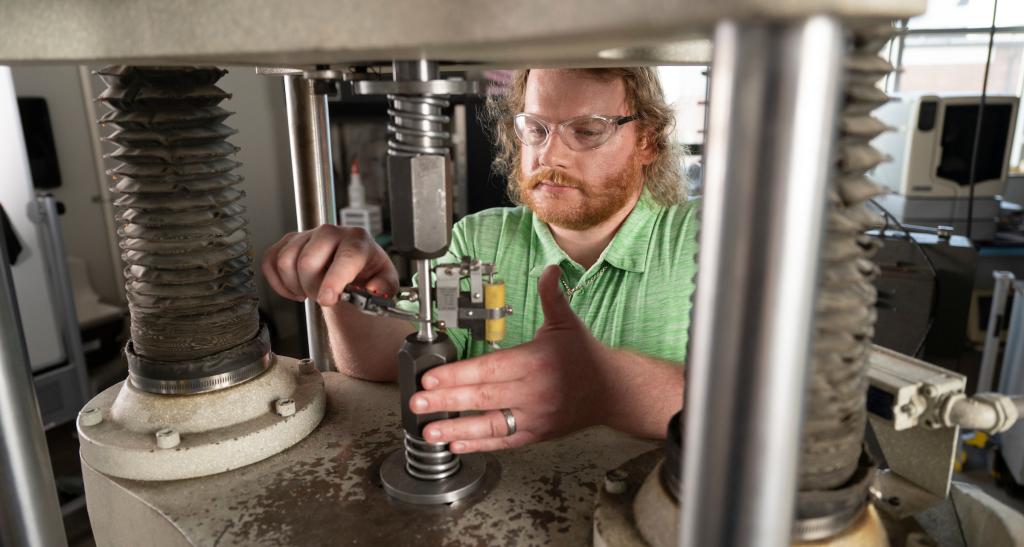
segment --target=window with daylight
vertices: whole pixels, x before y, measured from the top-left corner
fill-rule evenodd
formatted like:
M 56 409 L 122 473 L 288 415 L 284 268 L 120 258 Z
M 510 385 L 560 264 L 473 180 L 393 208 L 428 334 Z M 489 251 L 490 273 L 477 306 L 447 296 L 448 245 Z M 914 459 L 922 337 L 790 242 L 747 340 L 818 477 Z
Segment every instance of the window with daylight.
M 902 33 L 892 41 L 884 52 L 897 69 L 893 76 L 885 80 L 886 91 L 893 93 L 953 93 L 976 94 L 1023 96 L 1024 90 L 1024 2 L 1017 0 L 929 0 L 926 13 L 907 21 Z M 1018 115 L 1010 157 L 1010 173 L 1024 173 L 1024 116 Z M 987 86 L 985 80 L 986 65 L 988 70 Z

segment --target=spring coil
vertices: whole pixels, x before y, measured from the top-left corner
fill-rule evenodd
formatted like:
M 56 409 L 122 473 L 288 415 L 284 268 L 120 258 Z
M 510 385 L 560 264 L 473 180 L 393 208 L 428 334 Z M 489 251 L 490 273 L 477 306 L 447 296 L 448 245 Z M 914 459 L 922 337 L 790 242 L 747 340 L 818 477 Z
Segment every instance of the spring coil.
M 426 95 L 388 95 L 390 106 L 388 113 L 389 155 L 403 156 L 422 155 L 449 155 L 451 143 L 451 135 L 448 129 L 450 117 L 442 114 L 442 110 L 451 104 L 448 100 L 441 97 Z
M 430 443 L 421 438 L 405 433 L 405 441 L 406 469 L 409 474 L 417 479 L 435 481 L 444 479 L 453 475 L 458 472 L 461 466 L 460 457 L 450 452 L 448 443 Z

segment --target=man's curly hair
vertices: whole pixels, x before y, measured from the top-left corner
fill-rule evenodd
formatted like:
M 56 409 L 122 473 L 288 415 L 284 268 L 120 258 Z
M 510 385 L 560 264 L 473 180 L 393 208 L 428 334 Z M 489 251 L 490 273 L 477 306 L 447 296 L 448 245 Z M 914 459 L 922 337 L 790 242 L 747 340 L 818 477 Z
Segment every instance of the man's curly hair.
M 667 104 L 655 69 L 651 67 L 572 69 L 603 81 L 622 80 L 625 86 L 626 101 L 632 113 L 637 114 L 641 131 L 646 132 L 656 150 L 656 159 L 648 165 L 643 166 L 644 181 L 653 198 L 660 204 L 667 206 L 679 203 L 685 199 L 682 165 L 683 148 L 673 143 L 671 137 L 675 119 L 673 109 Z M 508 197 L 516 204 L 522 203 L 517 182 L 520 162 L 520 143 L 515 134 L 513 117 L 524 109 L 526 84 L 530 70 L 514 71 L 507 93 L 490 97 L 487 101 L 484 116 L 485 127 L 489 127 L 496 145 L 496 158 L 493 165 L 495 172 L 506 178 Z

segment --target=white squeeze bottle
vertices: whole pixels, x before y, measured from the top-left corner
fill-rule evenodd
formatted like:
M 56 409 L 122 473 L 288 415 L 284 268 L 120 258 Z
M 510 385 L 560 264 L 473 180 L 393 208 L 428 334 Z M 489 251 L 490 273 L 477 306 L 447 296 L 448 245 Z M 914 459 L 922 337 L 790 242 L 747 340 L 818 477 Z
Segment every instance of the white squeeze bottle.
M 357 161 L 353 160 L 351 167 L 350 178 L 348 186 L 348 207 L 341 209 L 339 218 L 341 226 L 360 227 L 364 229 L 372 236 L 377 236 L 383 232 L 381 210 L 378 205 L 366 203 L 365 188 L 362 184 Z

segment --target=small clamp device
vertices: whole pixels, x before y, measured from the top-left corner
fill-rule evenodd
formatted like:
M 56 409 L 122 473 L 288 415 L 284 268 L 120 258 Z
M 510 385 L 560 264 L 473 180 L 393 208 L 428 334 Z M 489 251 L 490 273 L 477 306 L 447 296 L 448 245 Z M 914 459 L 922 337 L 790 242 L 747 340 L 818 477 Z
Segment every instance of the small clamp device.
M 371 293 L 364 288 L 349 284 L 343 291 L 340 299 L 356 306 L 360 311 L 369 315 L 382 316 L 388 316 L 411 321 L 421 321 L 415 313 L 398 308 L 395 300 L 377 296 Z
M 464 328 L 469 330 L 474 339 L 481 339 L 493 345 L 503 340 L 506 330 L 505 318 L 512 313 L 512 307 L 505 304 L 505 285 L 503 281 L 495 278 L 496 270 L 494 264 L 482 262 L 470 257 L 463 257 L 459 263 L 439 264 L 435 267 L 437 318 L 433 323 L 440 328 Z M 348 284 L 342 293 L 341 299 L 354 305 L 362 312 L 370 315 L 385 316 L 416 322 L 424 321 L 416 314 L 398 307 L 397 301 L 417 302 L 417 291 L 408 288 L 400 290 L 395 299 L 379 297 L 358 286 Z M 468 290 L 462 290 L 464 280 L 468 280 Z
M 505 286 L 503 281 L 495 279 L 496 269 L 494 264 L 481 261 L 464 255 L 459 263 L 439 264 L 435 266 L 437 316 L 444 326 L 469 329 L 474 338 L 484 340 L 491 345 L 496 344 L 504 338 L 506 330 L 505 317 L 512 314 L 512 307 L 505 304 Z M 468 290 L 462 290 L 464 280 L 468 280 Z

